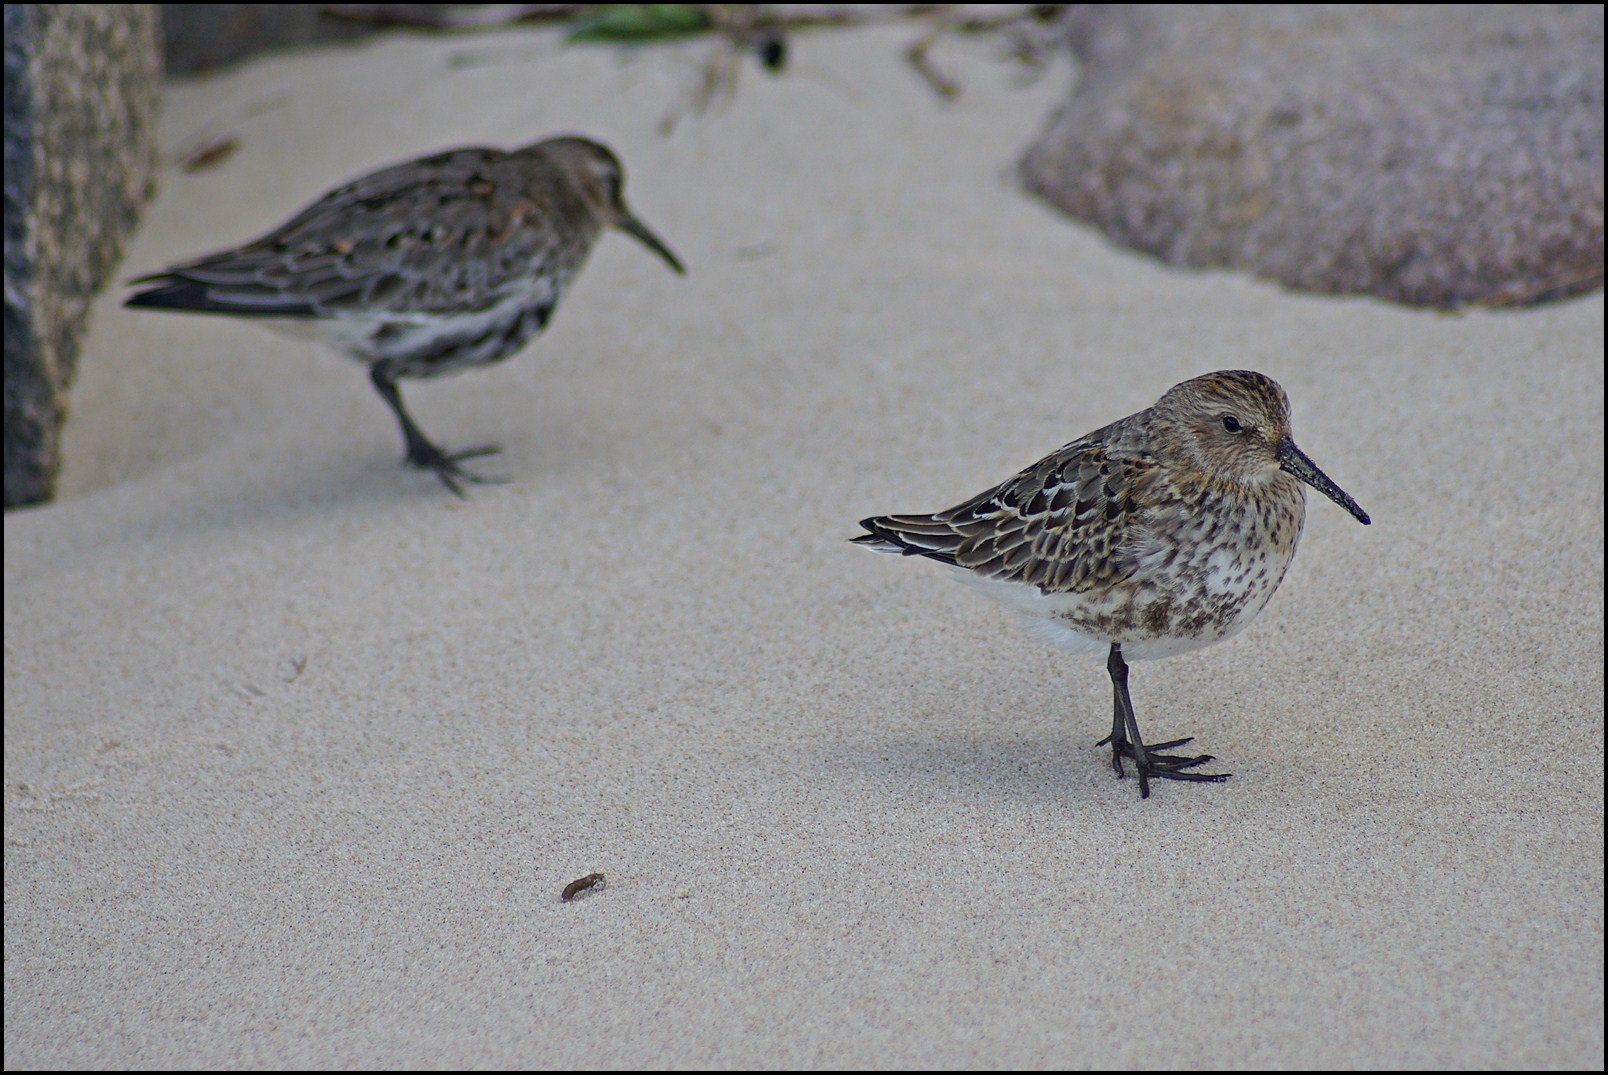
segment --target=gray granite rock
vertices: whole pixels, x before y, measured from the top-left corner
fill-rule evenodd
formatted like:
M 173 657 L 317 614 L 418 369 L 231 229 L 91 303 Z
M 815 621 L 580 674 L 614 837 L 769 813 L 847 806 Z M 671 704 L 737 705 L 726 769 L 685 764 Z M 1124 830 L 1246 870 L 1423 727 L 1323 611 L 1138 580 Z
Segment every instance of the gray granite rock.
M 397 7 L 411 10 L 395 14 L 423 18 L 437 11 L 442 5 L 332 5 L 353 13 L 353 18 L 343 18 L 331 13 L 331 5 L 295 4 L 213 4 L 183 3 L 159 5 L 168 75 L 193 74 L 240 60 L 262 51 L 330 40 L 344 40 L 372 34 L 378 25 L 383 25 L 388 11 Z
M 1603 9 L 1600 5 L 1081 6 L 1067 15 L 1071 45 L 1081 66 L 1079 85 L 1020 164 L 1028 189 L 1122 243 L 1182 266 L 1235 266 L 1303 290 L 1369 294 L 1411 304 L 1440 306 L 1533 304 L 1600 288 L 1603 280 L 1604 84 Z
M 58 466 L 57 436 L 90 300 L 107 279 L 151 187 L 154 167 L 154 128 L 160 93 L 161 61 L 156 12 L 153 5 L 18 5 L 4 8 L 5 131 L 4 218 L 5 252 L 4 377 L 4 491 L 6 507 L 49 500 Z

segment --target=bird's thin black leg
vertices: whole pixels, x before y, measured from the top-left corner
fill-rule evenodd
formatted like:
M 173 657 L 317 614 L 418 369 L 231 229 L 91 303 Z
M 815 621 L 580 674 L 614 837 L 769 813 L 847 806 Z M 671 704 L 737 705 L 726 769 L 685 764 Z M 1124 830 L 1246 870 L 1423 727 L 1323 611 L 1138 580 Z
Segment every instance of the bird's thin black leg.
M 464 470 L 458 465 L 461 460 L 499 453 L 500 447 L 488 445 L 449 454 L 442 451 L 426 437 L 407 412 L 403 404 L 390 361 L 382 360 L 371 365 L 371 379 L 382 397 L 397 417 L 405 439 L 407 452 L 405 462 L 418 468 L 434 470 L 442 482 L 460 498 L 466 497 L 458 482 L 463 481 L 479 484 L 505 483 L 506 478 L 478 476 Z
M 1121 780 L 1125 776 L 1121 758 L 1132 753 L 1127 734 L 1127 714 L 1124 708 L 1126 693 L 1126 665 L 1122 662 L 1123 689 L 1116 688 L 1116 672 L 1112 672 L 1114 688 L 1113 693 L 1113 721 L 1111 734 L 1097 743 L 1097 747 L 1112 743 L 1112 767 L 1117 778 Z M 1111 659 L 1120 662 L 1120 644 L 1113 644 L 1107 670 L 1111 670 Z
M 1108 669 L 1113 685 L 1113 726 L 1111 735 L 1096 745 L 1112 744 L 1112 764 L 1118 779 L 1123 777 L 1122 761 L 1125 757 L 1133 761 L 1140 784 L 1142 798 L 1149 798 L 1149 777 L 1198 782 L 1219 782 L 1227 779 L 1230 774 L 1206 774 L 1183 772 L 1189 768 L 1213 760 L 1212 756 L 1204 755 L 1192 757 L 1161 754 L 1156 752 L 1174 748 L 1192 741 L 1188 738 L 1158 744 L 1148 749 L 1144 745 L 1133 709 L 1127 683 L 1128 667 L 1122 657 L 1120 644 L 1113 643 L 1108 660 Z

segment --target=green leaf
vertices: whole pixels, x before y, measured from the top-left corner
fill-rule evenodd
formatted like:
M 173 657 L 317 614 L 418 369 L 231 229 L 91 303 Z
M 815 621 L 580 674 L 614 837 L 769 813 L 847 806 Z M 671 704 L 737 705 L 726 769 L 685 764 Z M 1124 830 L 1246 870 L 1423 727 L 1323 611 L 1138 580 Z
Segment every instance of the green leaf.
M 711 28 L 704 6 L 688 4 L 621 4 L 617 5 L 600 5 L 577 19 L 567 37 L 569 42 L 636 42 L 690 36 L 706 32 Z

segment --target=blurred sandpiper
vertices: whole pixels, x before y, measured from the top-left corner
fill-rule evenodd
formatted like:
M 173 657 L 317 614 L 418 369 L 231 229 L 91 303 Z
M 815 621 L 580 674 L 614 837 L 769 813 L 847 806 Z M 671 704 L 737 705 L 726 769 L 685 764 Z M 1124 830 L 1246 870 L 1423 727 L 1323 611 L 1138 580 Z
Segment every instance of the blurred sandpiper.
M 1134 764 L 1142 796 L 1148 798 L 1150 778 L 1217 783 L 1229 775 L 1193 771 L 1213 757 L 1162 754 L 1192 741 L 1188 738 L 1145 746 L 1128 692 L 1126 661 L 1166 657 L 1202 647 L 1237 634 L 1267 605 L 1292 560 L 1305 518 L 1305 484 L 1315 488 L 1367 526 L 1371 518 L 1297 447 L 1292 438 L 1288 397 L 1280 385 L 1260 372 L 1223 370 L 1183 382 L 1168 390 L 1153 406 L 1075 440 L 1006 481 L 952 508 L 933 514 L 878 516 L 861 522 L 868 533 L 851 539 L 875 550 L 925 556 L 953 566 L 985 593 L 1026 614 L 1048 641 L 1074 651 L 1107 653 L 1114 698 L 1112 732 L 1098 745 L 1112 744 L 1112 767 L 1121 779 L 1124 758 Z
M 133 281 L 159 285 L 131 296 L 125 305 L 258 318 L 270 327 L 319 339 L 369 366 L 371 380 L 400 423 L 409 464 L 434 471 L 453 493 L 464 495 L 460 483 L 494 481 L 463 470 L 461 461 L 499 451 L 494 445 L 447 453 L 427 438 L 404 408 L 397 380 L 438 376 L 500 361 L 541 331 L 606 225 L 636 237 L 680 275 L 685 269 L 670 249 L 625 206 L 621 163 L 607 147 L 583 137 L 549 138 L 517 150 L 476 147 L 455 149 L 384 168 L 333 189 L 279 227 L 252 241 Z

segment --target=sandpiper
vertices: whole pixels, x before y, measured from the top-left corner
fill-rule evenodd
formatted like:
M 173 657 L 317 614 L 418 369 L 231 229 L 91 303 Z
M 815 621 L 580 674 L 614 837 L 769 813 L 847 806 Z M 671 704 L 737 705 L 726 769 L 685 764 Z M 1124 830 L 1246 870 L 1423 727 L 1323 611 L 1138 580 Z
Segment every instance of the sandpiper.
M 1188 738 L 1145 746 L 1128 692 L 1126 660 L 1167 657 L 1229 638 L 1245 627 L 1267 604 L 1292 561 L 1305 518 L 1305 485 L 1312 486 L 1367 526 L 1370 517 L 1299 449 L 1292 439 L 1288 397 L 1280 385 L 1260 372 L 1221 370 L 1174 385 L 1154 405 L 1074 441 L 1000 484 L 936 514 L 878 516 L 860 523 L 869 532 L 850 539 L 879 551 L 925 556 L 953 566 L 987 594 L 1028 615 L 1045 639 L 1072 651 L 1107 652 L 1114 699 L 1111 735 L 1112 767 L 1123 778 L 1123 758 L 1133 761 L 1142 796 L 1148 798 L 1150 778 L 1217 783 L 1230 775 L 1190 771 L 1213 757 L 1161 754 L 1192 741 Z
M 498 452 L 494 444 L 448 454 L 425 437 L 403 406 L 398 379 L 431 377 L 500 361 L 541 331 L 605 226 L 617 227 L 636 238 L 681 274 L 685 268 L 667 246 L 629 211 L 622 197 L 623 169 L 610 149 L 584 137 L 550 138 L 516 150 L 467 146 L 394 165 L 362 176 L 323 195 L 284 224 L 251 242 L 131 281 L 160 285 L 129 297 L 125 305 L 261 318 L 269 326 L 318 339 L 369 365 L 371 380 L 401 425 L 409 465 L 432 470 L 460 497 L 460 481 L 492 482 L 461 469 L 461 460 Z

